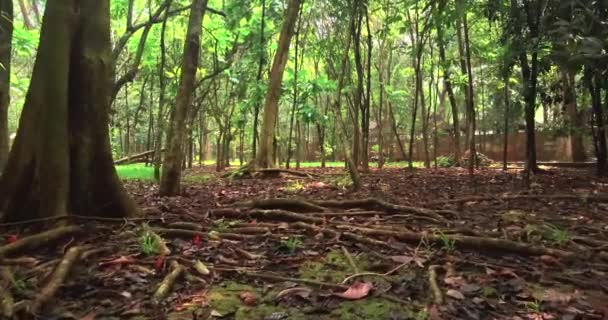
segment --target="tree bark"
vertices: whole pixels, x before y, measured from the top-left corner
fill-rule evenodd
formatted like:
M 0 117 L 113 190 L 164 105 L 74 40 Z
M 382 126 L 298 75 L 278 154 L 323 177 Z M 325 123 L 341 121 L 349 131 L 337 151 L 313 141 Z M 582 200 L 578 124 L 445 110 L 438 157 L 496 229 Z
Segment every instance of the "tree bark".
M 275 136 L 275 131 L 278 114 L 278 104 L 280 97 L 282 79 L 288 56 L 290 41 L 293 35 L 300 7 L 300 0 L 291 0 L 288 5 L 285 14 L 284 22 L 280 33 L 277 50 L 273 62 L 269 77 L 269 83 L 266 95 L 264 112 L 263 125 L 257 157 L 256 161 L 256 165 L 261 168 L 274 167 L 273 148 L 273 144 Z
M 109 0 L 83 0 L 76 4 L 66 0 L 60 0 L 47 3 L 41 30 L 40 42 L 30 86 L 21 117 L 19 129 L 9 159 L 5 173 L 0 179 L 0 211 L 4 212 L 4 220 L 15 221 L 43 217 L 60 216 L 76 213 L 82 215 L 128 216 L 136 212 L 135 204 L 127 195 L 118 178 L 113 164 L 108 130 L 111 64 L 110 19 Z
M 158 70 L 159 76 L 159 96 L 158 107 L 157 122 L 155 135 L 154 158 L 153 160 L 154 164 L 154 176 L 156 181 L 160 181 L 160 171 L 162 159 L 163 140 L 164 126 L 164 107 L 165 99 L 166 79 L 165 75 L 166 55 L 166 45 L 165 40 L 166 32 L 166 28 L 169 16 L 168 11 L 165 15 L 161 28 L 160 43 L 160 61 Z M 171 0 L 169 0 L 169 5 L 171 4 Z
M 23 17 L 24 25 L 27 30 L 30 30 L 34 28 L 33 22 L 32 21 L 29 15 L 27 7 L 25 0 L 18 0 L 18 4 Z
M 466 63 L 468 80 L 467 91 L 467 97 L 469 120 L 468 132 L 469 132 L 469 173 L 472 177 L 477 161 L 477 155 L 475 142 L 476 120 L 475 106 L 474 102 L 473 79 L 471 60 L 470 44 L 468 22 L 466 13 L 465 11 L 462 18 L 463 22 L 464 43 L 466 55 Z
M 567 71 L 562 71 L 563 95 L 563 101 L 568 118 L 569 139 L 571 150 L 572 161 L 577 162 L 583 162 L 587 160 L 585 149 L 583 143 L 583 122 L 581 114 L 577 111 L 577 105 L 575 72 Z
M 12 0 L 0 0 L 0 173 L 2 172 L 8 159 L 10 144 L 10 139 L 8 125 L 8 109 L 10 102 L 10 83 L 11 61 L 12 40 L 13 26 L 13 7 Z
M 181 181 L 182 163 L 184 155 L 183 150 L 183 144 L 186 138 L 186 120 L 193 97 L 196 73 L 198 67 L 202 26 L 202 22 L 207 4 L 207 0 L 193 0 L 188 25 L 186 40 L 184 47 L 182 66 L 182 71 L 178 91 L 174 108 L 172 110 L 170 124 L 167 137 L 167 145 L 164 160 L 159 193 L 164 196 L 174 196 L 179 194 Z

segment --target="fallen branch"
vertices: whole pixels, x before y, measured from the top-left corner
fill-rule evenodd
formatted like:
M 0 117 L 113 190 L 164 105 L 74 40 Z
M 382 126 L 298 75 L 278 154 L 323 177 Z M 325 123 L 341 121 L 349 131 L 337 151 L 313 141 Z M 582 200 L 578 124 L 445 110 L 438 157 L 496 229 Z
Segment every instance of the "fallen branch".
M 139 162 L 148 158 L 154 155 L 155 151 L 156 150 L 151 150 L 136 154 L 135 154 L 125 157 L 118 159 L 113 163 L 116 165 L 127 164 Z M 160 151 L 164 151 L 164 148 L 163 150 Z
M 277 168 L 266 168 L 262 169 L 258 169 L 255 171 L 260 173 L 267 174 L 277 174 L 284 173 L 289 174 L 294 176 L 310 178 L 319 178 L 320 176 L 318 175 L 306 172 L 287 169 Z
M 322 233 L 327 235 L 331 237 L 331 239 L 338 239 L 340 235 L 340 233 L 325 227 L 320 227 L 310 224 L 303 222 L 297 222 L 293 224 L 294 227 L 307 230 L 307 231 L 317 233 Z
M 2 267 L 0 270 L 0 316 L 3 318 L 9 319 L 13 317 L 14 313 L 14 300 L 12 295 L 10 291 L 11 285 L 13 281 L 12 278 L 12 274 L 9 267 Z
M 385 241 L 382 241 L 378 240 L 368 237 L 349 232 L 343 232 L 342 235 L 344 238 L 361 243 L 369 245 L 376 246 L 391 250 L 396 250 L 398 249 L 394 247 L 389 244 Z
M 256 177 L 262 175 L 270 175 L 277 176 L 281 173 L 284 173 L 299 177 L 312 178 L 320 178 L 320 176 L 318 175 L 306 172 L 287 169 L 277 168 L 257 168 L 251 163 L 234 171 L 227 173 L 222 176 L 225 178 L 233 178 Z
M 176 261 L 172 261 L 171 264 L 172 269 L 170 273 L 168 273 L 159 285 L 155 292 L 153 296 L 153 302 L 158 303 L 162 302 L 169 294 L 176 281 L 184 272 L 185 268 Z
M 332 200 L 323 200 L 313 201 L 313 203 L 323 207 L 349 209 L 356 208 L 371 209 L 380 208 L 390 213 L 408 213 L 431 217 L 437 220 L 447 224 L 448 220 L 440 214 L 451 214 L 457 217 L 458 213 L 446 210 L 439 211 L 423 208 L 399 205 L 391 203 L 375 198 L 369 198 L 365 199 L 347 200 L 342 201 Z
M 429 206 L 452 204 L 460 204 L 468 202 L 495 201 L 527 200 L 567 200 L 587 202 L 608 202 L 608 195 L 573 194 L 555 194 L 551 195 L 547 194 L 537 195 L 521 194 L 521 195 L 483 196 L 473 196 L 451 199 L 432 201 L 425 204 Z
M 565 258 L 570 258 L 574 256 L 574 253 L 557 249 L 548 248 L 502 239 L 457 235 L 440 235 L 402 231 L 395 231 L 383 229 L 379 229 L 351 226 L 336 226 L 339 228 L 350 228 L 369 236 L 378 236 L 393 237 L 400 240 L 413 243 L 418 243 L 423 240 L 431 243 L 442 244 L 445 240 L 454 241 L 455 245 L 478 250 L 498 250 L 513 253 L 538 256 L 543 255 L 550 255 Z
M 82 252 L 82 247 L 71 247 L 66 253 L 55 269 L 46 285 L 37 296 L 30 306 L 29 311 L 34 314 L 38 313 L 45 304 L 51 300 L 65 280 L 74 264 L 79 258 Z
M 275 209 L 280 209 L 298 212 L 322 212 L 326 209 L 313 203 L 305 200 L 295 199 L 276 198 L 274 199 L 262 199 L 244 202 L 235 204 L 239 207 L 245 207 L 270 210 Z
M 439 305 L 443 304 L 443 296 L 442 292 L 437 283 L 437 272 L 436 270 L 440 267 L 436 265 L 431 265 L 429 268 L 429 286 L 433 294 L 434 299 L 434 303 L 435 305 Z
M 22 238 L 10 244 L 0 247 L 0 258 L 1 258 L 19 251 L 28 250 L 32 250 L 56 241 L 60 239 L 80 233 L 84 230 L 77 226 L 66 226 L 50 230 L 37 234 Z

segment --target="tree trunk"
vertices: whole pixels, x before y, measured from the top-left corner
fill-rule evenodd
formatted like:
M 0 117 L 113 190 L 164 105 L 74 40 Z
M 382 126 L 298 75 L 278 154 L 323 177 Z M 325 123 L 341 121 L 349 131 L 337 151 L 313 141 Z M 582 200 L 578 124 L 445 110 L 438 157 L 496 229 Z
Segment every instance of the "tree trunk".
M 591 95 L 592 102 L 593 117 L 595 124 L 594 136 L 597 164 L 597 174 L 600 176 L 606 176 L 608 173 L 607 160 L 608 162 L 608 150 L 606 141 L 605 118 L 601 100 L 601 81 L 598 74 L 594 74 L 595 70 L 590 70 L 588 67 L 586 71 L 586 83 Z
M 169 16 L 168 11 L 165 15 L 161 28 L 160 45 L 160 60 L 158 72 L 159 72 L 159 96 L 157 122 L 157 126 L 155 136 L 154 169 L 154 176 L 156 181 L 160 181 L 160 171 L 162 159 L 164 124 L 164 107 L 165 99 L 166 79 L 165 75 L 166 57 L 166 45 L 165 41 L 166 35 L 166 29 Z
M 284 21 L 279 37 L 278 46 L 274 59 L 269 77 L 269 83 L 265 101 L 263 124 L 259 148 L 256 161 L 256 165 L 261 168 L 274 167 L 273 150 L 273 144 L 275 136 L 275 131 L 278 114 L 278 103 L 280 98 L 282 78 L 288 56 L 290 41 L 293 35 L 300 7 L 300 0 L 291 0 L 286 10 Z
M 476 118 L 474 101 L 473 80 L 471 61 L 470 42 L 467 16 L 465 11 L 462 18 L 463 22 L 464 42 L 466 57 L 466 64 L 468 80 L 467 89 L 467 95 L 469 126 L 468 125 L 469 139 L 469 173 L 472 177 L 477 161 L 477 156 L 475 142 L 475 136 L 476 126 L 475 122 Z
M 564 71 L 562 72 L 563 92 L 563 101 L 568 118 L 569 139 L 571 150 L 572 161 L 577 162 L 585 162 L 587 159 L 583 143 L 583 123 L 581 114 L 577 111 L 577 105 L 575 72 Z
M 302 19 L 301 15 L 302 13 L 300 9 L 296 30 L 295 32 L 294 65 L 293 95 L 292 102 L 292 106 L 290 118 L 290 122 L 287 151 L 287 157 L 286 161 L 285 166 L 288 170 L 290 167 L 290 162 L 294 152 L 292 148 L 292 143 L 294 123 L 298 102 L 298 75 L 299 59 L 298 55 L 299 49 L 299 36 L 301 27 Z
M 258 71 L 256 79 L 256 83 L 259 87 L 261 84 L 262 77 L 266 56 L 265 35 L 264 37 L 265 27 L 266 4 L 266 0 L 262 0 L 261 24 L 260 37 L 260 41 L 259 46 L 260 54 L 258 66 Z M 257 159 L 257 143 L 259 138 L 258 135 L 258 129 L 259 115 L 260 103 L 261 99 L 256 98 L 257 100 L 254 106 L 253 136 L 252 137 L 252 159 Z
M 503 170 L 507 170 L 508 145 L 509 124 L 510 110 L 510 100 L 509 71 L 506 71 L 504 82 L 504 130 L 503 135 L 504 133 L 503 140 Z
M 10 83 L 11 61 L 12 38 L 13 28 L 13 7 L 12 0 L 0 0 L 0 173 L 2 172 L 8 159 L 10 144 L 10 136 L 8 126 L 8 109 L 10 102 Z
M 33 23 L 29 15 L 27 7 L 25 0 L 18 0 L 18 2 L 23 19 L 25 28 L 29 30 L 33 29 L 34 27 Z
M 4 212 L 3 220 L 16 221 L 44 217 L 67 215 L 71 213 L 82 215 L 99 215 L 120 217 L 132 215 L 136 212 L 135 204 L 127 195 L 115 171 L 111 151 L 108 128 L 111 66 L 110 17 L 109 0 L 82 0 L 76 4 L 71 1 L 59 0 L 49 2 L 46 7 L 42 26 L 39 46 L 30 86 L 24 106 L 16 139 L 10 155 L 5 173 L 0 179 L 0 211 Z
M 371 107 L 371 61 L 373 45 L 372 41 L 372 37 L 369 20 L 369 6 L 365 5 L 365 14 L 367 37 L 367 56 L 366 73 L 367 71 L 366 80 L 366 91 L 363 111 L 362 114 L 362 122 L 363 124 L 362 129 L 363 133 L 362 148 L 362 163 L 364 171 L 369 171 L 369 141 L 370 129 Z
M 207 4 L 207 0 L 193 0 L 188 26 L 184 50 L 182 66 L 182 71 L 177 95 L 175 105 L 171 113 L 171 119 L 167 137 L 167 145 L 164 159 L 162 177 L 159 191 L 160 195 L 167 196 L 174 196 L 180 194 L 181 172 L 181 165 L 183 157 L 183 145 L 186 136 L 185 127 L 188 111 L 192 101 L 195 83 L 195 78 L 199 61 L 200 43 L 200 39 L 202 28 L 202 22 Z

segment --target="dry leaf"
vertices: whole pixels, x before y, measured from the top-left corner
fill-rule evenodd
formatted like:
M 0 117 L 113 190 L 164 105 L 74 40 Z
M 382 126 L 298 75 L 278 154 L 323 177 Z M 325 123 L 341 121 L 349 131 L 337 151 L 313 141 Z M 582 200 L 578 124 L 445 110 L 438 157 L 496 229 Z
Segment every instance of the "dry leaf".
M 293 287 L 295 288 L 290 288 L 283 290 L 277 294 L 276 299 L 280 299 L 285 298 L 291 296 L 298 296 L 302 298 L 307 299 L 310 295 L 312 293 L 312 289 L 311 289 L 307 287 Z
M 350 300 L 355 300 L 363 298 L 367 296 L 373 287 L 371 283 L 367 282 L 356 282 L 348 288 L 345 292 L 341 293 L 334 294 L 334 295 Z
M 450 297 L 458 300 L 462 300 L 465 299 L 464 295 L 459 291 L 453 289 L 449 289 L 446 293 L 446 295 Z
M 257 305 L 258 301 L 257 297 L 251 292 L 248 291 L 241 293 L 239 297 L 244 304 L 248 306 L 253 306 Z
M 135 262 L 135 258 L 134 260 L 133 257 L 129 256 L 121 256 L 117 258 L 107 261 L 106 261 L 99 263 L 100 268 L 101 267 L 108 266 L 112 266 L 119 265 L 119 266 L 131 264 Z
M 407 264 L 413 261 L 415 259 L 410 256 L 400 255 L 396 255 L 398 256 L 391 256 L 389 257 L 392 261 L 403 264 Z

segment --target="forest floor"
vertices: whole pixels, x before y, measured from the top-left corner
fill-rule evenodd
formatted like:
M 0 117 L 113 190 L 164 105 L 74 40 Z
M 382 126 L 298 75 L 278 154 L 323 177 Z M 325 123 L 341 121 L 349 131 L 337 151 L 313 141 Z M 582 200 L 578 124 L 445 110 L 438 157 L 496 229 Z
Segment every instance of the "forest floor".
M 309 177 L 282 176 L 274 178 L 228 179 L 206 167 L 188 171 L 182 197 L 158 198 L 158 186 L 150 181 L 126 181 L 127 188 L 145 214 L 145 219 L 110 221 L 78 220 L 89 232 L 31 251 L 21 251 L 13 257 L 0 260 L 0 266 L 9 264 L 13 279 L 10 288 L 18 309 L 21 301 L 35 300 L 56 273 L 56 267 L 69 246 L 81 246 L 84 252 L 41 315 L 41 319 L 269 319 L 608 319 L 608 196 L 608 179 L 600 179 L 581 169 L 555 169 L 534 177 L 530 192 L 523 193 L 521 174 L 515 170 L 482 169 L 471 179 L 464 169 L 374 169 L 363 175 L 363 190 L 355 193 L 349 191 L 349 180 L 341 168 L 306 168 Z M 37 225 L 0 227 L 0 231 L 9 243 L 40 231 Z M 153 245 L 156 234 L 163 238 L 169 251 L 161 256 Z M 299 202 L 273 202 L 253 201 L 266 198 L 303 199 Z

